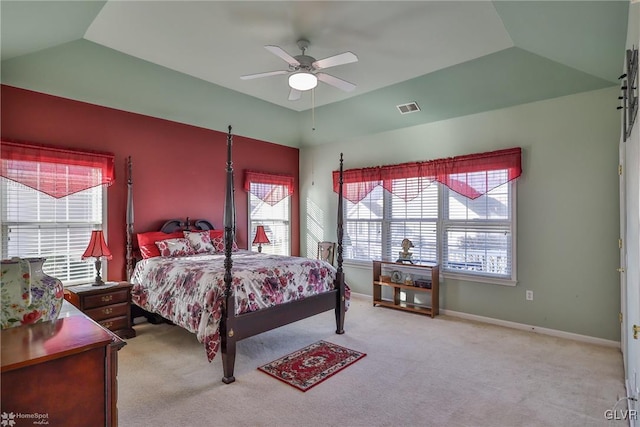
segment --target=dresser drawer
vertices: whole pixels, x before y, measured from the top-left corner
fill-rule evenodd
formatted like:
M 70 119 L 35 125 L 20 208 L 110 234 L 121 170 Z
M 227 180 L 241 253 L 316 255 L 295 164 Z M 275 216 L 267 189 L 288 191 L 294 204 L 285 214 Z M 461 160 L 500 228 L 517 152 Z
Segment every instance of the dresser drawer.
M 101 294 L 95 295 L 85 296 L 83 300 L 83 309 L 87 310 L 92 308 L 124 302 L 128 302 L 129 289 L 122 289 L 120 290 L 115 290 L 112 292 Z
M 99 324 L 108 329 L 112 331 L 116 331 L 122 329 L 126 329 L 130 328 L 129 323 L 129 316 L 122 316 L 120 317 L 112 318 L 98 321 Z
M 126 302 L 85 310 L 85 314 L 97 321 L 115 317 L 124 316 L 128 315 L 129 304 Z

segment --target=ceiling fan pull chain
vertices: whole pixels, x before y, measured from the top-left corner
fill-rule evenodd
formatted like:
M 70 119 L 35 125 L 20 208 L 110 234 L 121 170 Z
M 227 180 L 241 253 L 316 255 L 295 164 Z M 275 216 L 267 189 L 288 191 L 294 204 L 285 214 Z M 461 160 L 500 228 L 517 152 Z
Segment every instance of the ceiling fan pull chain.
M 315 131 L 315 88 L 311 89 L 312 93 L 312 131 Z

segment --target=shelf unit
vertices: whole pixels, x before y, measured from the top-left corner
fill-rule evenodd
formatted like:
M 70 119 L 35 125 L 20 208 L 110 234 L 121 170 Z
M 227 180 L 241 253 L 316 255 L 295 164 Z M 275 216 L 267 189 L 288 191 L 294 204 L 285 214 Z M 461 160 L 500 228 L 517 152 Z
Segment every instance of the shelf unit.
M 431 316 L 432 318 L 439 313 L 439 266 L 436 264 L 411 264 L 388 261 L 373 261 L 373 305 L 386 307 L 418 313 Z M 431 288 L 415 286 L 415 284 L 404 283 L 404 280 L 407 275 L 425 278 L 430 281 Z M 397 272 L 401 275 L 403 283 L 396 283 L 391 280 L 391 274 L 382 274 L 390 271 Z M 427 305 L 419 304 L 414 301 L 418 293 L 426 295 L 429 300 Z M 393 299 L 383 299 L 382 292 L 384 287 L 391 288 L 393 293 Z M 412 293 L 414 302 L 402 301 L 400 297 L 403 289 L 407 295 Z M 415 283 L 413 278 L 410 283 Z

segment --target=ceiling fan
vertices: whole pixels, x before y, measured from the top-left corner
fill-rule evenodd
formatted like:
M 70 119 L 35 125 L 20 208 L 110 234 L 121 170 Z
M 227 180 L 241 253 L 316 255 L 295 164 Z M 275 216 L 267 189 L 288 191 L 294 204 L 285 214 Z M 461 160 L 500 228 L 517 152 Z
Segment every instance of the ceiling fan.
M 305 52 L 309 45 L 309 40 L 301 39 L 296 43 L 303 53 L 294 57 L 290 55 L 280 47 L 272 45 L 265 46 L 265 49 L 279 57 L 289 64 L 289 69 L 266 72 L 240 76 L 241 79 L 246 80 L 277 75 L 289 74 L 289 85 L 291 89 L 289 95 L 288 99 L 292 101 L 300 99 L 302 92 L 316 87 L 318 80 L 337 88 L 347 92 L 354 90 L 356 85 L 344 80 L 328 74 L 319 71 L 327 68 L 359 61 L 357 56 L 351 52 L 346 52 L 319 60 L 305 54 Z

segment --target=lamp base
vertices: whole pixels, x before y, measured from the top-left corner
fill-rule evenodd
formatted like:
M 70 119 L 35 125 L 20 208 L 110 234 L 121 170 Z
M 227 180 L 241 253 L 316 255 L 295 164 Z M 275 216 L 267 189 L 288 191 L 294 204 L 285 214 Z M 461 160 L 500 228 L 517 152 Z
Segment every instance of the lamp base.
M 260 244 L 258 244 L 258 252 L 261 253 L 262 251 L 262 245 Z
M 96 271 L 96 275 L 94 283 L 91 285 L 96 286 L 102 286 L 105 284 L 101 277 L 100 273 L 101 271 L 101 262 L 100 258 L 96 258 L 95 265 Z

